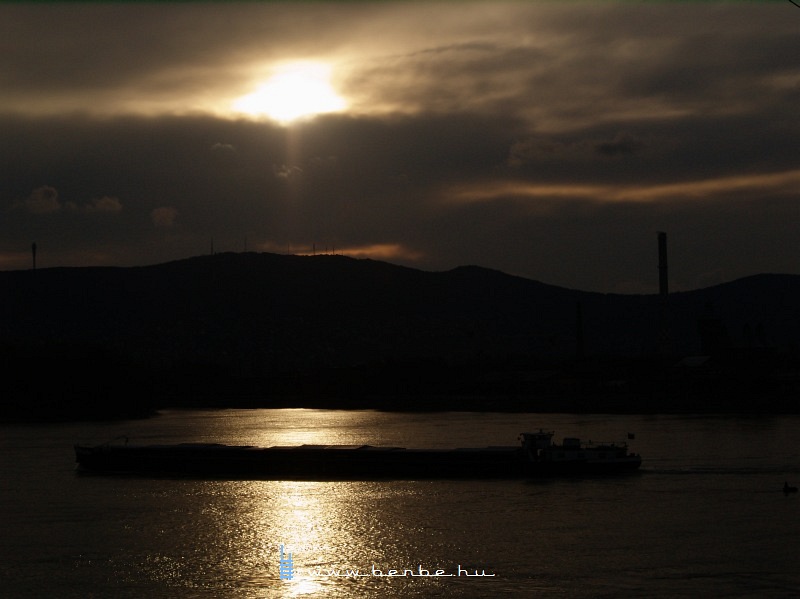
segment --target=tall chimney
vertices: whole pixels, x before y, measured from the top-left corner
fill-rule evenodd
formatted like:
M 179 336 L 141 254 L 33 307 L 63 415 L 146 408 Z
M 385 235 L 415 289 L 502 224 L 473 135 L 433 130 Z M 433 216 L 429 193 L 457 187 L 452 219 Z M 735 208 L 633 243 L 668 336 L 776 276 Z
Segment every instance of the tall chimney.
M 661 296 L 665 298 L 668 294 L 668 277 L 667 254 L 667 236 L 665 232 L 658 232 L 659 269 L 659 292 Z
M 31 247 L 32 255 L 32 265 L 34 271 L 36 268 L 36 256 L 37 246 L 35 242 L 33 242 Z
M 668 278 L 667 255 L 667 236 L 665 232 L 658 232 L 659 266 L 659 273 L 660 313 L 659 317 L 660 323 L 659 346 L 659 350 L 662 356 L 668 355 L 671 349 L 669 320 L 668 309 Z
M 579 300 L 576 305 L 576 356 L 578 360 L 583 360 L 585 356 L 584 327 L 583 320 L 582 305 Z

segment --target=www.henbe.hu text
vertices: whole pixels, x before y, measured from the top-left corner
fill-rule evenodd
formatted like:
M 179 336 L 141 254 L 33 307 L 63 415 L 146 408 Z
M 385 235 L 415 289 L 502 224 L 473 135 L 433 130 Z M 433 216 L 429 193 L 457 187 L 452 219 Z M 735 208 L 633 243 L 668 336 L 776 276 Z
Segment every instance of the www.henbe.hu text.
M 428 569 L 419 565 L 417 569 L 409 569 L 379 568 L 374 565 L 368 570 L 357 569 L 311 568 L 307 569 L 307 576 L 312 577 L 335 577 L 348 578 L 373 577 L 495 577 L 495 573 L 487 573 L 485 569 L 479 569 L 470 570 L 463 568 L 458 564 L 455 570 L 448 571 L 444 569 Z

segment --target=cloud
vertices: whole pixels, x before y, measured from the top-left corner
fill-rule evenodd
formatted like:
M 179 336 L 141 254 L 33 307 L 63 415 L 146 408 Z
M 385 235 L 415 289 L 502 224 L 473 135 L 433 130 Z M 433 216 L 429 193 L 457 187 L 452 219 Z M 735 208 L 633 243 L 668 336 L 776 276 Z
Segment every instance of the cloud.
M 122 205 L 119 199 L 115 197 L 105 196 L 91 200 L 80 209 L 85 212 L 90 213 L 117 213 L 122 211 Z
M 300 167 L 296 166 L 283 164 L 280 165 L 272 164 L 272 171 L 276 179 L 285 180 L 295 179 L 301 175 L 302 175 L 303 171 Z
M 797 217 L 800 55 L 796 49 L 796 19 L 776 3 L 487 2 L 483 3 L 250 3 L 230 5 L 97 4 L 80 11 L 64 6 L 0 4 L 0 40 L 17 51 L 0 60 L 0 162 L 7 173 L 0 191 L 0 253 L 13 257 L 35 237 L 59 256 L 92 257 L 84 245 L 133 264 L 206 252 L 211 236 L 218 248 L 264 247 L 334 247 L 436 270 L 473 262 L 569 286 L 601 290 L 646 288 L 652 278 L 652 232 L 667 229 L 676 254 L 680 284 L 689 288 L 709 273 L 735 277 L 762 269 L 799 272 L 797 235 L 789 226 Z M 329 60 L 337 92 L 347 97 L 354 109 L 283 128 L 225 112 L 234 98 L 258 86 L 283 61 Z
M 439 270 L 470 262 L 573 287 L 600 290 L 621 289 L 613 281 L 626 281 L 626 290 L 650 284 L 650 231 L 667 230 L 673 239 L 687 231 L 676 247 L 692 243 L 688 231 L 709 241 L 701 252 L 716 259 L 697 262 L 697 271 L 743 274 L 754 268 L 791 272 L 796 269 L 795 234 L 787 228 L 799 179 L 793 126 L 770 125 L 767 119 L 736 116 L 625 128 L 603 125 L 568 134 L 537 134 L 506 114 L 492 118 L 467 114 L 378 117 L 332 116 L 308 122 L 288 136 L 269 124 L 201 117 L 121 118 L 1 119 L 8 144 L 0 148 L 0 160 L 27 165 L 27 170 L 12 168 L 0 201 L 13 204 L 15 196 L 31 196 L 41 211 L 59 206 L 63 219 L 40 218 L 29 209 L 8 211 L 0 226 L 5 252 L 29 246 L 31 236 L 50 247 L 56 235 L 64 249 L 57 256 L 89 256 L 65 248 L 91 245 L 132 265 L 206 252 L 211 236 L 217 248 L 241 249 L 245 236 L 250 248 L 336 248 L 341 251 Z M 223 139 L 237 148 L 235 161 L 218 161 L 207 139 Z M 88 209 L 117 209 L 115 198 L 128 198 L 113 220 L 77 218 Z M 642 143 L 638 150 L 605 156 L 596 150 L 599 143 Z M 690 288 L 695 280 L 688 257 L 677 285 Z M 755 252 L 751 242 L 763 230 L 772 232 L 769 244 Z M 60 192 L 69 197 L 98 198 L 68 210 Z M 708 236 L 716 223 L 724 223 L 725 241 Z M 21 193 L 31 178 L 53 184 Z M 281 176 L 303 172 L 296 185 L 287 186 Z M 759 214 L 759 231 L 745 225 L 753 220 Z M 515 147 L 519 165 L 508 165 Z M 47 145 L 32 142 L 49 138 Z
M 517 141 L 512 144 L 509 153 L 508 164 L 516 168 L 541 163 L 559 161 L 591 163 L 599 155 L 611 158 L 622 158 L 636 154 L 646 148 L 646 144 L 641 138 L 626 132 L 618 132 L 610 139 L 589 139 L 582 137 L 577 139 L 571 138 L 562 139 L 557 136 L 550 136 L 542 135 Z
M 619 155 L 632 154 L 640 150 L 644 146 L 643 142 L 630 134 L 620 133 L 611 141 L 598 142 L 594 146 L 597 152 L 603 155 L 611 157 Z
M 227 153 L 231 152 L 235 152 L 235 148 L 232 144 L 219 142 L 215 142 L 210 148 L 212 152 L 223 152 Z
M 178 210 L 173 207 L 159 207 L 151 210 L 151 218 L 155 227 L 160 228 L 170 228 L 173 226 L 178 214 Z
M 765 197 L 774 195 L 788 197 L 794 196 L 800 183 L 800 169 L 783 172 L 736 175 L 700 180 L 689 180 L 662 184 L 596 185 L 538 183 L 521 180 L 493 180 L 464 185 L 456 185 L 443 194 L 452 201 L 463 202 L 508 201 L 532 202 L 533 209 L 540 209 L 539 199 L 554 200 L 561 198 L 586 200 L 599 203 L 612 202 L 697 201 L 714 202 L 735 196 L 747 195 Z
M 48 186 L 43 186 L 33 190 L 29 196 L 22 202 L 22 206 L 31 213 L 37 215 L 41 215 L 52 214 L 58 212 L 62 209 L 62 205 L 59 199 L 58 192 L 55 188 Z
M 773 98 L 797 93 L 775 84 L 797 72 L 796 32 L 786 11 L 774 6 L 720 3 L 511 3 L 479 2 L 471 3 L 317 3 L 312 6 L 275 3 L 180 5 L 97 4 L 77 12 L 68 6 L 0 5 L 0 34 L 10 48 L 21 48 L 0 65 L 0 109 L 26 114 L 78 112 L 100 114 L 189 114 L 204 111 L 221 114 L 233 99 L 260 82 L 279 64 L 289 59 L 323 59 L 335 65 L 335 82 L 360 114 L 464 111 L 524 117 L 540 131 L 572 130 L 603 120 L 608 123 L 748 111 Z M 41 30 L 49 31 L 47 45 L 37 42 Z M 218 35 L 219 22 L 225 22 L 226 36 Z
M 47 215 L 65 211 L 83 213 L 119 213 L 122 209 L 122 204 L 117 197 L 104 196 L 90 200 L 82 205 L 72 201 L 62 202 L 56 188 L 49 186 L 43 186 L 34 189 L 24 201 L 15 203 L 15 207 L 20 207 L 35 215 Z

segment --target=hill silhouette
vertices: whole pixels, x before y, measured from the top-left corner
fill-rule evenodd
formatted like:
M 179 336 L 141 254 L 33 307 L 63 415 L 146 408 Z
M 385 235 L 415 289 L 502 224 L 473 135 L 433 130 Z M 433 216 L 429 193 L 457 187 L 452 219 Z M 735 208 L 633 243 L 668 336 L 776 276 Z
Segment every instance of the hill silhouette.
M 742 396 L 730 405 L 738 410 L 747 407 L 744 391 L 782 395 L 794 385 L 799 334 L 800 275 L 759 275 L 705 289 L 671 295 L 665 310 L 658 295 L 613 295 L 566 289 L 470 265 L 443 272 L 427 272 L 377 261 L 331 255 L 301 256 L 230 252 L 144 267 L 57 268 L 0 273 L 1 342 L 5 411 L 11 417 L 32 411 L 52 417 L 134 415 L 168 405 L 321 405 L 388 408 L 570 409 L 668 411 L 699 391 L 716 398 L 708 407 L 728 407 L 721 398 L 734 392 Z M 795 409 L 786 399 L 776 409 Z

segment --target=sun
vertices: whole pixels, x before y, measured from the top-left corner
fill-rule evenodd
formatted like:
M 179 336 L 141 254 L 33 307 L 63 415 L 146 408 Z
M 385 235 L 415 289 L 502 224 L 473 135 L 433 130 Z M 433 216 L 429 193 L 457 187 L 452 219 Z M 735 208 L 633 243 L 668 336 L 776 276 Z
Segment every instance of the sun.
M 338 112 L 346 108 L 347 103 L 335 90 L 331 84 L 331 66 L 322 63 L 303 62 L 287 64 L 281 67 L 266 81 L 253 92 L 234 101 L 231 108 L 235 111 L 253 116 L 264 116 L 284 124 L 303 118 L 325 113 Z

